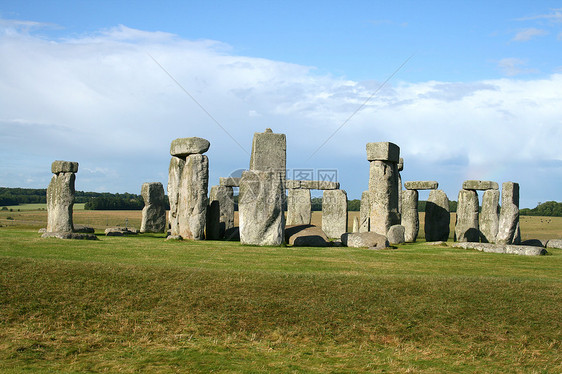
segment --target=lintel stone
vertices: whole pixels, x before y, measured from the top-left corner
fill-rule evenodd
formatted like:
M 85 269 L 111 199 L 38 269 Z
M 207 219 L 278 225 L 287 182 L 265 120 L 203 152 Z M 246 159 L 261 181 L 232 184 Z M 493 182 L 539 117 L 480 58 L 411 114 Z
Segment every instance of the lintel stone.
M 288 189 L 303 189 L 326 190 L 334 190 L 340 188 L 340 182 L 324 181 L 298 180 L 288 180 L 286 185 Z
M 398 163 L 400 159 L 400 150 L 399 146 L 393 143 L 389 142 L 373 142 L 366 144 L 367 156 L 367 161 L 387 161 L 395 163 Z
M 68 172 L 77 173 L 78 171 L 78 166 L 79 166 L 78 162 L 64 161 L 58 160 L 53 162 L 51 166 L 51 170 L 53 174 L 57 174 L 63 172 Z
M 434 190 L 438 189 L 438 182 L 436 181 L 409 181 L 404 183 L 404 185 L 405 189 L 410 190 Z
M 220 186 L 227 187 L 239 187 L 241 178 L 229 177 L 221 177 L 219 178 Z
M 210 142 L 205 139 L 197 137 L 189 137 L 187 138 L 180 138 L 176 139 L 171 142 L 170 153 L 172 156 L 181 157 L 186 157 L 191 154 L 203 154 L 208 150 L 210 146 Z
M 465 190 L 498 190 L 499 188 L 498 184 L 497 182 L 489 181 L 471 180 L 467 180 L 463 182 L 462 188 Z

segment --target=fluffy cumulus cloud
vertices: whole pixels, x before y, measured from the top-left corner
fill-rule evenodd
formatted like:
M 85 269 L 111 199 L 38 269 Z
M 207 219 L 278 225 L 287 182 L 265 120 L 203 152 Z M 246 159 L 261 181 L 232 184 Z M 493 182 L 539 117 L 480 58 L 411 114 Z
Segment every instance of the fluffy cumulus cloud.
M 558 150 L 562 132 L 562 74 L 556 74 L 537 80 L 498 79 L 474 82 L 437 82 L 408 83 L 397 80 L 383 87 L 379 81 L 357 81 L 316 73 L 312 67 L 237 55 L 224 43 L 206 40 L 190 41 L 168 33 L 136 30 L 121 26 L 92 35 L 62 40 L 52 40 L 34 35 L 29 29 L 32 25 L 20 25 L 4 21 L 0 26 L 0 54 L 7 57 L 0 60 L 0 96 L 1 186 L 46 187 L 50 178 L 50 163 L 57 158 L 80 162 L 77 189 L 138 192 L 143 181 L 160 181 L 166 185 L 170 141 L 179 137 L 200 136 L 210 140 L 210 183 L 215 185 L 220 177 L 247 166 L 253 133 L 268 128 L 287 134 L 288 168 L 338 169 L 339 179 L 351 198 L 358 198 L 367 185 L 368 165 L 365 156 L 365 142 L 390 141 L 399 144 L 405 161 L 404 180 L 428 179 L 440 181 L 442 188 L 454 199 L 463 179 L 515 180 L 522 184 L 522 195 L 528 192 L 529 207 L 538 201 L 562 199 L 557 188 L 545 186 L 544 178 L 560 181 L 562 174 L 562 157 Z M 374 92 L 378 92 L 355 115 L 351 116 Z M 345 125 L 331 137 L 346 120 Z

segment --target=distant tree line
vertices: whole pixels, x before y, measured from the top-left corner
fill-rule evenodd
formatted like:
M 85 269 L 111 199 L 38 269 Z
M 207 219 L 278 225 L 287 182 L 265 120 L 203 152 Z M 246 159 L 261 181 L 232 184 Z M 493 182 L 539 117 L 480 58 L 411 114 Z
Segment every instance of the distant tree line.
M 562 217 L 562 202 L 549 201 L 544 203 L 538 203 L 537 207 L 532 209 L 526 208 L 520 209 L 520 215 L 531 216 L 549 216 Z

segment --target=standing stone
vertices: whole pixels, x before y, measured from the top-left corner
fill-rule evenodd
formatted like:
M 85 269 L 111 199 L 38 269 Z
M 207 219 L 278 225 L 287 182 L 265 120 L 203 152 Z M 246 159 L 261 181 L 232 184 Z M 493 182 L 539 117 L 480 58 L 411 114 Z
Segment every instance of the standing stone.
M 211 216 L 207 220 L 207 231 L 212 233 L 211 237 L 216 238 L 212 240 L 219 240 L 224 237 L 225 231 L 234 227 L 234 210 L 233 187 L 222 186 L 212 186 L 210 191 L 209 202 L 209 206 L 208 215 L 210 212 Z M 213 227 L 209 227 L 209 225 L 214 225 L 218 228 Z M 212 238 L 206 236 L 207 240 Z
M 495 243 L 499 225 L 499 202 L 500 194 L 499 190 L 489 189 L 484 191 L 482 199 L 482 208 L 479 219 L 480 238 L 482 243 Z
M 475 190 L 460 190 L 458 198 L 457 213 L 455 229 L 455 241 L 462 242 L 479 242 L 479 215 L 478 211 L 479 209 L 478 196 Z
M 403 158 L 399 158 L 399 162 L 397 163 L 398 177 L 398 181 L 399 199 L 399 203 L 398 210 L 399 214 L 402 214 L 402 200 L 400 194 L 400 193 L 403 189 L 402 179 L 401 175 L 401 171 L 403 171 L 404 166 L 404 162 Z
M 188 239 L 203 240 L 206 223 L 206 217 L 208 201 L 207 193 L 208 189 L 208 160 L 207 156 L 199 154 L 192 154 L 187 157 L 181 176 L 181 187 L 179 197 L 179 207 L 178 211 L 179 221 L 179 235 L 184 239 Z
M 309 189 L 288 189 L 287 214 L 287 225 L 310 225 L 311 221 L 311 193 Z
M 370 230 L 385 236 L 390 227 L 400 223 L 400 216 L 398 210 L 399 191 L 398 190 L 398 173 L 396 163 L 388 161 L 381 161 L 378 160 L 370 162 L 370 172 L 369 187 L 371 208 L 370 209 Z
M 323 192 L 322 209 L 322 229 L 329 238 L 340 238 L 342 234 L 347 232 L 348 217 L 347 204 L 347 195 L 345 190 L 326 190 Z
M 283 180 L 283 176 L 281 172 L 269 171 L 252 170 L 248 171 L 244 171 L 240 182 L 239 199 L 239 216 L 240 238 L 241 244 L 256 245 L 264 246 L 265 245 L 276 246 L 281 245 L 284 241 L 285 222 L 283 208 L 284 185 Z
M 496 242 L 500 244 L 520 244 L 519 215 L 519 184 L 512 182 L 504 182 L 502 185 L 502 201 L 499 222 L 499 227 Z
M 250 170 L 273 171 L 281 173 L 284 187 L 286 178 L 286 138 L 285 134 L 273 133 L 271 129 L 267 128 L 264 133 L 255 133 L 253 138 L 251 158 L 250 161 Z
M 141 194 L 144 200 L 145 205 L 142 211 L 142 216 L 140 232 L 158 233 L 162 233 L 166 231 L 166 217 L 165 196 L 163 186 L 160 182 L 155 182 L 151 183 L 144 183 L 141 188 Z
M 352 232 L 354 233 L 358 233 L 359 231 L 359 219 L 356 215 L 353 220 Z
M 402 209 L 401 220 L 401 225 L 405 227 L 404 238 L 405 242 L 415 242 L 418 235 L 419 229 L 419 223 L 418 204 L 419 196 L 417 190 L 401 190 Z
M 450 215 L 449 200 L 445 192 L 441 190 L 431 190 L 428 200 L 426 204 L 424 228 L 425 232 L 425 238 L 427 242 L 440 241 L 447 241 L 450 233 Z
M 359 232 L 370 232 L 370 211 L 371 207 L 370 198 L 370 191 L 363 191 L 361 198 L 360 209 L 360 213 Z
M 75 174 L 78 170 L 78 162 L 54 161 L 51 166 L 51 171 L 55 174 L 52 178 L 47 190 L 47 207 L 48 215 L 47 232 L 71 233 L 73 230 L 73 209 L 75 190 Z
M 179 208 L 181 184 L 181 178 L 185 164 L 185 159 L 173 156 L 170 161 L 168 183 L 167 189 L 170 208 L 168 215 L 169 215 L 168 220 L 170 227 L 171 236 L 179 236 Z

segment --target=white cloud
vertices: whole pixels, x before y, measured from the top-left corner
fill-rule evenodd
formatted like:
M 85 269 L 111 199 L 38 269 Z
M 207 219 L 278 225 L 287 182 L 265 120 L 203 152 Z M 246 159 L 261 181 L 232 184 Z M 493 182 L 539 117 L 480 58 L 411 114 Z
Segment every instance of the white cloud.
M 513 76 L 523 74 L 537 73 L 538 70 L 531 68 L 526 68 L 527 61 L 522 59 L 516 58 L 505 58 L 498 61 L 498 66 L 503 73 L 508 76 Z
M 512 40 L 521 42 L 524 41 L 528 41 L 536 37 L 547 35 L 548 33 L 546 30 L 534 28 L 527 28 L 525 29 L 520 31 L 516 34 Z
M 520 21 L 535 20 L 545 19 L 554 22 L 562 22 L 562 8 L 555 8 L 550 10 L 551 11 L 547 14 L 543 14 L 532 16 L 525 17 L 516 19 Z
M 247 167 L 253 133 L 268 128 L 287 134 L 288 167 L 339 168 L 342 184 L 353 199 L 366 187 L 368 170 L 365 154 L 365 142 L 391 141 L 400 145 L 406 164 L 404 180 L 415 178 L 434 179 L 454 198 L 463 179 L 473 178 L 517 181 L 534 175 L 520 175 L 519 164 L 562 159 L 558 150 L 562 132 L 562 91 L 562 73 L 535 80 L 500 79 L 471 82 L 402 82 L 385 86 L 325 146 L 319 147 L 382 83 L 372 81 L 358 82 L 336 77 L 316 74 L 313 67 L 235 55 L 223 43 L 212 41 L 189 41 L 167 33 L 152 33 L 120 26 L 95 35 L 65 40 L 48 40 L 18 33 L 0 33 L 0 55 L 11 57 L 0 59 L 0 157 L 3 161 L 0 178 L 6 185 L 21 186 L 30 178 L 48 183 L 51 162 L 56 159 L 80 161 L 77 190 L 99 190 L 103 187 L 115 192 L 139 192 L 142 182 L 159 181 L 166 184 L 170 141 L 179 137 L 200 136 L 210 140 L 210 185 L 233 170 Z M 520 59 L 503 59 L 499 64 L 509 76 L 528 71 Z M 149 57 L 148 52 L 219 122 L 219 126 Z

